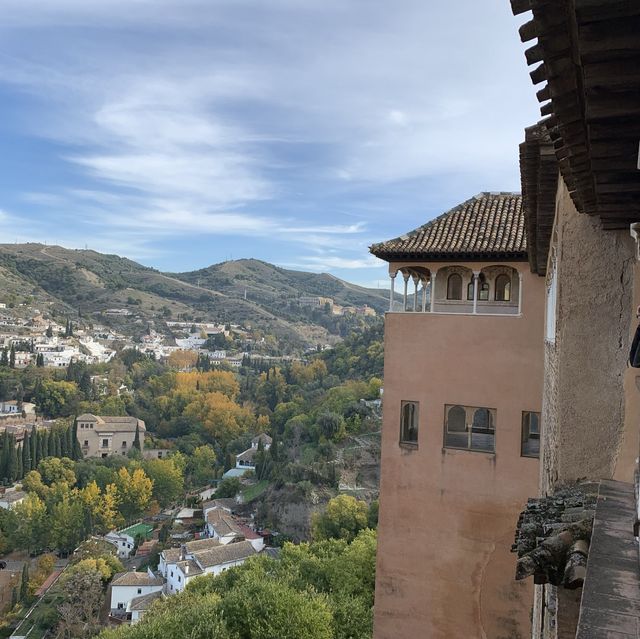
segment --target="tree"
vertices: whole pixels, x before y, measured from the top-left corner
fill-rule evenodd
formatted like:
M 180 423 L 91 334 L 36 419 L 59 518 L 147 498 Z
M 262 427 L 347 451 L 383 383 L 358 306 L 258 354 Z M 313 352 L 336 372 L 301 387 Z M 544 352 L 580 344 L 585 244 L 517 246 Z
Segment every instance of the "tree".
M 15 368 L 16 360 L 16 353 L 15 348 L 12 344 L 10 351 L 9 358 L 9 367 L 13 369 Z
M 53 329 L 51 325 L 49 325 L 46 330 L 46 337 L 48 338 L 52 338 L 53 336 Z
M 214 449 L 209 445 L 197 446 L 193 453 L 189 458 L 188 463 L 188 469 L 192 483 L 197 486 L 201 486 L 211 482 L 215 468 L 217 458 Z
M 8 367 L 9 365 L 9 361 L 7 348 L 5 346 L 0 353 L 0 366 L 4 367 Z
M 133 443 L 133 448 L 138 449 L 136 450 L 141 451 L 140 433 L 139 426 L 137 423 L 136 426 L 135 435 Z
M 65 600 L 58 608 L 60 615 L 60 629 L 64 637 L 74 638 L 88 637 L 93 635 L 98 623 L 98 615 L 103 595 L 102 576 L 97 569 L 87 569 L 86 570 L 72 571 L 64 579 L 62 583 Z
M 84 512 L 81 501 L 74 495 L 67 493 L 62 500 L 54 505 L 51 514 L 50 529 L 51 542 L 61 553 L 65 555 L 73 551 L 79 544 L 88 532 L 85 522 Z
M 121 467 L 118 472 L 115 483 L 118 504 L 120 512 L 127 522 L 140 516 L 149 505 L 152 495 L 153 483 L 141 468 L 136 469 L 130 474 L 127 468 Z
M 199 395 L 187 405 L 184 411 L 184 415 L 200 424 L 208 437 L 219 442 L 224 445 L 248 429 L 251 424 L 253 417 L 248 409 L 241 407 L 221 392 L 213 392 Z
M 23 602 L 29 599 L 29 565 L 27 561 L 23 567 L 21 575 L 20 598 Z
M 143 466 L 144 470 L 153 483 L 152 497 L 157 500 L 161 507 L 165 507 L 175 502 L 183 496 L 184 490 L 184 476 L 180 469 L 176 466 L 171 458 L 166 459 L 155 459 L 146 461 Z
M 194 351 L 180 350 L 176 350 L 171 353 L 167 359 L 167 363 L 173 368 L 180 370 L 188 369 L 194 367 L 197 361 L 197 355 Z
M 307 591 L 298 591 L 287 583 L 285 579 L 265 578 L 259 574 L 252 574 L 248 571 L 241 575 L 235 586 L 224 598 L 220 607 L 230 631 L 240 637 L 249 637 L 253 639 L 272 639 L 276 636 L 280 639 L 332 639 L 332 616 L 327 600 Z
M 30 493 L 22 502 L 17 504 L 13 510 L 15 514 L 15 528 L 11 534 L 12 540 L 17 548 L 21 548 L 29 552 L 40 552 L 46 545 L 48 529 L 47 511 L 45 503 L 34 493 Z
M 240 488 L 240 480 L 236 477 L 228 477 L 221 481 L 215 494 L 215 498 L 225 498 L 234 497 L 239 492 Z
M 76 483 L 76 478 L 74 470 L 75 466 L 74 462 L 70 459 L 66 457 L 59 458 L 55 457 L 48 457 L 39 462 L 38 469 L 44 483 L 49 486 L 57 482 L 66 482 L 68 486 L 72 486 Z
M 339 495 L 329 501 L 324 513 L 315 513 L 312 519 L 312 531 L 314 539 L 326 539 L 335 538 L 350 541 L 355 538 L 359 531 L 366 528 L 368 523 L 368 507 L 366 503 L 348 495 Z
M 48 378 L 42 380 L 35 393 L 35 399 L 41 413 L 47 417 L 62 417 L 72 415 L 76 410 L 80 396 L 77 386 L 74 382 L 62 381 L 56 381 Z

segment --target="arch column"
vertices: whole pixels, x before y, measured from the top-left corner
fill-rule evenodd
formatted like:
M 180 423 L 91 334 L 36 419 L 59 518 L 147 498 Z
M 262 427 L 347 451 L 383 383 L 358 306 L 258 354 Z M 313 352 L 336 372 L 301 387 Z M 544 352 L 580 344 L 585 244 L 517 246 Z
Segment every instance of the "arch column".
M 413 275 L 412 277 L 414 285 L 414 290 L 413 311 L 417 313 L 418 307 L 417 308 L 418 299 L 418 288 L 419 276 L 417 275 Z
M 473 285 L 473 314 L 477 314 L 477 305 L 478 291 L 479 271 L 473 271 L 472 277 Z
M 395 279 L 397 275 L 397 271 L 392 274 L 390 274 L 390 281 L 391 279 L 390 288 L 389 311 L 389 312 L 393 312 L 393 308 L 395 293 Z
M 434 313 L 435 303 L 435 293 L 436 273 L 435 271 L 430 274 L 430 312 Z
M 404 285 L 403 298 L 403 312 L 406 312 L 407 303 L 408 295 L 408 283 L 409 277 L 410 277 L 408 273 L 403 272 Z
M 424 313 L 426 310 L 426 286 L 427 282 L 426 278 L 421 280 L 422 284 L 422 292 L 421 311 Z
M 518 278 L 519 282 L 518 293 L 518 315 L 521 315 L 522 311 L 522 292 L 523 294 L 522 287 L 523 289 L 522 284 L 523 279 L 522 272 L 518 271 Z

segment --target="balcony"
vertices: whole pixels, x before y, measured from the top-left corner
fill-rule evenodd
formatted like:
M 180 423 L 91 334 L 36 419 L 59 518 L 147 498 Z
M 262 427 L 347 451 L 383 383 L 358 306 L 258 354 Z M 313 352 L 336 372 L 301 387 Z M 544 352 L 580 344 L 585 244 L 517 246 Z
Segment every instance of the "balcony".
M 391 272 L 390 304 L 389 312 L 398 313 L 418 313 L 480 315 L 520 316 L 522 307 L 522 274 L 512 267 L 504 265 L 494 265 L 475 271 L 463 266 L 445 266 L 436 271 L 425 267 L 403 267 Z M 403 285 L 402 300 L 397 301 L 394 283 L 399 272 L 402 276 Z

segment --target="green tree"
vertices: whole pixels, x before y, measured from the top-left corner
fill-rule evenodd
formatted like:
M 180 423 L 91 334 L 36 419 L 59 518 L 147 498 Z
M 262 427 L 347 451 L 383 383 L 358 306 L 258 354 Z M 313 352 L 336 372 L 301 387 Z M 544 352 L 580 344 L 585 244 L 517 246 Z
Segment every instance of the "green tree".
M 368 507 L 366 503 L 348 495 L 339 495 L 329 501 L 324 513 L 315 513 L 312 519 L 312 531 L 314 539 L 326 539 L 335 538 L 350 541 L 355 538 L 359 531 L 365 529 L 368 523 Z
M 62 553 L 66 555 L 75 549 L 89 531 L 86 529 L 84 511 L 81 502 L 75 497 L 68 492 L 64 498 L 53 506 L 51 514 L 50 527 L 51 525 L 50 536 L 53 545 Z
M 214 472 L 217 459 L 214 449 L 209 445 L 203 445 L 195 448 L 188 460 L 188 470 L 192 483 L 197 486 L 201 486 L 211 482 Z
M 147 475 L 153 482 L 153 488 L 152 495 L 163 508 L 178 501 L 183 496 L 184 490 L 184 475 L 171 458 L 166 459 L 156 459 L 145 461 L 143 465 L 144 470 Z
M 115 484 L 119 510 L 126 521 L 130 521 L 140 516 L 148 507 L 152 497 L 153 483 L 151 479 L 146 475 L 143 469 L 139 468 L 130 473 L 128 469 L 123 467 L 119 469 L 116 479 Z
M 141 451 L 140 433 L 139 426 L 140 425 L 136 424 L 135 437 L 134 436 L 133 448 L 138 449 L 136 450 Z

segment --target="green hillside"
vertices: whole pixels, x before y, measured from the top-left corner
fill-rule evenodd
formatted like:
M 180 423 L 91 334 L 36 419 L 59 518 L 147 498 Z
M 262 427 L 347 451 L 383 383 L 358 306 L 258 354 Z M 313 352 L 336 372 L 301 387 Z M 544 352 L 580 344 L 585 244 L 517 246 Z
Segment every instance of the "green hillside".
M 276 336 L 289 338 L 298 345 L 331 333 L 338 335 L 344 332 L 347 321 L 300 307 L 296 300 L 303 295 L 332 297 L 337 304 L 348 306 L 368 305 L 380 313 L 386 307 L 387 297 L 383 291 L 369 290 L 343 281 L 330 275 L 286 270 L 258 260 L 241 260 L 226 262 L 188 273 L 164 273 L 119 256 L 103 254 L 90 250 L 74 250 L 38 244 L 0 244 L 0 301 L 18 304 L 24 301 L 45 305 L 54 313 L 79 314 L 84 317 L 98 316 L 106 323 L 117 323 L 125 333 L 139 331 L 140 321 L 153 324 L 162 331 L 162 320 L 182 318 L 191 321 L 217 321 L 243 323 L 263 327 Z M 106 318 L 100 314 L 111 308 L 127 308 L 133 313 L 129 318 Z

